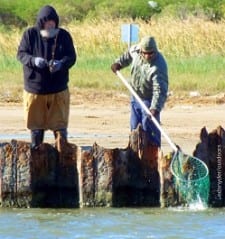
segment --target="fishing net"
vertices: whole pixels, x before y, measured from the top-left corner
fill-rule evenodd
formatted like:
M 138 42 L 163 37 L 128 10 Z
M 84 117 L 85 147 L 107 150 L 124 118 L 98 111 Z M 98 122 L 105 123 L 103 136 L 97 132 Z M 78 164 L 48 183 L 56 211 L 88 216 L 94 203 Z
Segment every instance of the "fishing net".
M 175 185 L 178 191 L 180 196 L 184 202 L 188 205 L 196 202 L 200 202 L 207 205 L 208 201 L 209 191 L 209 174 L 207 166 L 204 162 L 195 157 L 190 156 L 183 153 L 179 151 L 177 151 L 174 156 L 171 165 L 171 171 L 174 176 L 175 180 Z

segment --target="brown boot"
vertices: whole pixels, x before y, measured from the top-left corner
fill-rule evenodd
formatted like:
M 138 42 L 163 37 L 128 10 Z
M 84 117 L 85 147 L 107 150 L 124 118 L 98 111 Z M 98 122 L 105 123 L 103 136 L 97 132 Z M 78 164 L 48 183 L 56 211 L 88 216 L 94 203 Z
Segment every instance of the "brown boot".
M 65 129 L 62 129 L 54 131 L 55 141 L 55 146 L 58 152 L 62 152 L 64 148 L 67 143 L 67 130 Z

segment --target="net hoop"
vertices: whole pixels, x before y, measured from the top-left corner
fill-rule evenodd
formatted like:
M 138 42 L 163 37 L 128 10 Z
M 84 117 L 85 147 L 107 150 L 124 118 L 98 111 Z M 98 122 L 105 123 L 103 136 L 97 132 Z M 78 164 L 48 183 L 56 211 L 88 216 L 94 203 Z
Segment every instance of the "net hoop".
M 176 157 L 180 154 L 185 155 L 192 158 L 193 159 L 199 162 L 201 163 L 199 164 L 202 164 L 205 170 L 205 175 L 204 175 L 201 177 L 197 179 L 191 179 L 192 182 L 196 182 L 204 180 L 208 177 L 209 173 L 209 171 L 207 165 L 201 160 L 196 157 L 192 156 L 190 156 L 181 152 L 182 151 L 177 151 L 174 155 L 172 159 L 172 161 L 170 165 L 170 169 L 174 177 L 178 180 L 182 182 L 187 182 L 188 180 L 182 178 L 174 172 L 173 167 L 174 162 Z

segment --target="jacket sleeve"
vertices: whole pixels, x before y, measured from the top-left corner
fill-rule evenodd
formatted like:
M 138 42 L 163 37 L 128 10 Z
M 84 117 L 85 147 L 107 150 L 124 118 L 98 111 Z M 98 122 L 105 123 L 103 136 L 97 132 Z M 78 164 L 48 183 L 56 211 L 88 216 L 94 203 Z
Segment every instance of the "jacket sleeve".
M 68 69 L 74 65 L 76 61 L 77 55 L 76 57 L 76 53 L 73 43 L 73 41 L 71 36 L 67 31 L 64 35 L 65 39 L 64 37 L 64 44 L 66 45 L 65 50 L 64 56 L 63 56 L 61 60 L 62 60 L 64 68 Z
M 131 64 L 132 60 L 132 57 L 129 51 L 126 52 L 119 57 L 116 61 L 117 64 L 118 62 L 121 66 L 121 68 L 127 67 L 127 66 Z
M 160 112 L 162 109 L 165 103 L 167 98 L 168 84 L 168 80 L 167 71 L 164 72 L 164 71 L 157 69 L 156 69 L 152 76 L 153 91 L 153 95 L 151 103 L 150 109 L 155 109 Z
M 31 35 L 28 29 L 27 31 L 25 31 L 23 35 L 20 43 L 18 49 L 17 54 L 17 58 L 22 64 L 27 66 L 30 67 L 34 67 L 34 57 L 32 55 L 30 39 Z
M 138 55 L 139 51 L 140 50 L 138 45 L 134 45 L 132 46 L 131 47 L 131 48 L 118 58 L 115 62 L 120 64 L 122 68 L 129 66 L 135 58 Z

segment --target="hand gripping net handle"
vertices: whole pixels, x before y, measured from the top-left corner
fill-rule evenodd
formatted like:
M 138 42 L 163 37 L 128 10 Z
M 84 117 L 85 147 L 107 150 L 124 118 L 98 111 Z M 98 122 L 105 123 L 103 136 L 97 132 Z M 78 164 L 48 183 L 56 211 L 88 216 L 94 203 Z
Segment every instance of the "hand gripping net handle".
M 116 73 L 117 75 L 127 88 L 136 99 L 139 103 L 141 106 L 145 111 L 151 118 L 151 119 L 155 125 L 159 130 L 166 140 L 173 150 L 176 152 L 178 151 L 178 148 L 176 146 L 169 137 L 160 125 L 156 119 L 152 114 L 147 107 L 143 102 L 141 99 L 134 90 L 129 84 L 123 76 L 119 71 L 116 71 Z

